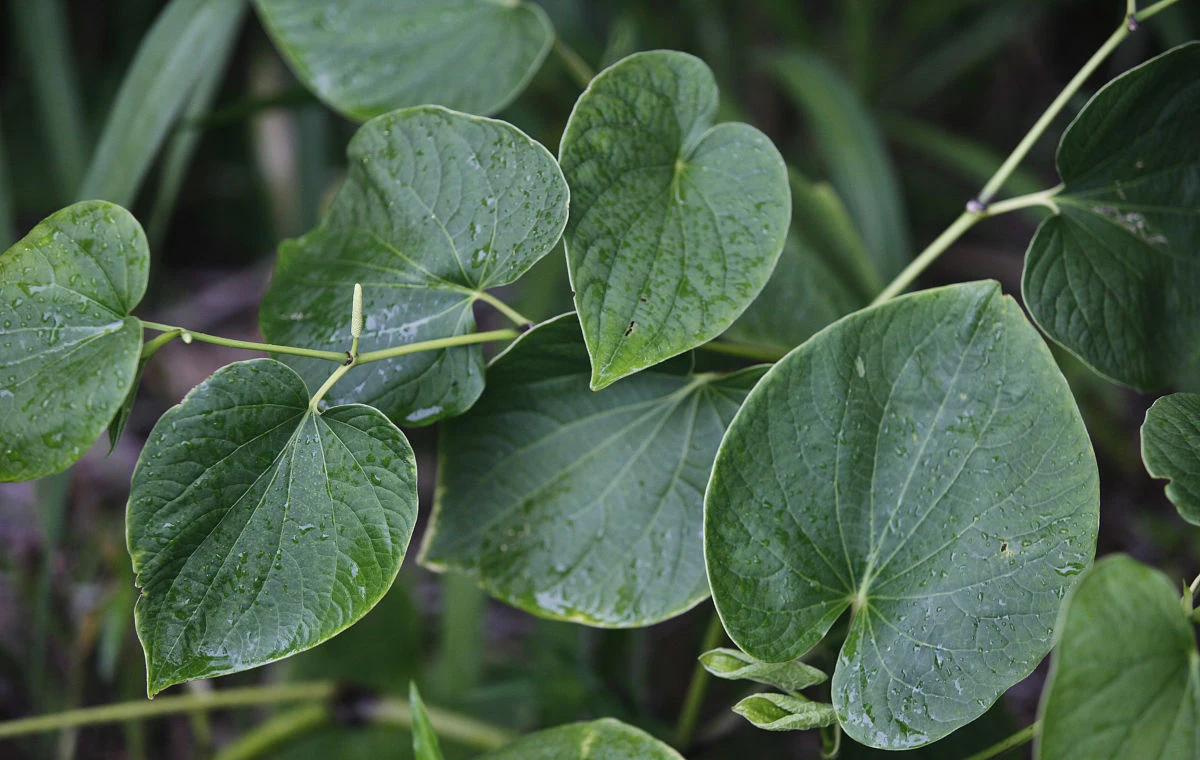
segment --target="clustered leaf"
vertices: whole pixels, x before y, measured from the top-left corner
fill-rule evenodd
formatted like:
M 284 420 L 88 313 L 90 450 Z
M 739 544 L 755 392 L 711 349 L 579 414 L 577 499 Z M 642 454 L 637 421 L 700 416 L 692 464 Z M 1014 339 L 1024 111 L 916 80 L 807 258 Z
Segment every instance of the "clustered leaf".
M 299 78 L 321 99 L 347 117 L 362 121 L 397 108 L 433 103 L 484 116 L 501 110 L 523 90 L 541 66 L 554 41 L 554 29 L 544 11 L 535 2 L 484 0 L 358 0 L 254 0 L 263 24 Z
M 117 414 L 134 383 L 142 341 L 141 321 L 130 315 L 145 294 L 150 256 L 143 230 L 129 212 L 113 204 L 91 201 L 74 204 L 49 216 L 0 257 L 0 439 L 0 481 L 32 480 L 65 470 L 89 449 Z
M 837 722 L 838 718 L 833 705 L 812 701 L 800 696 L 771 693 L 761 693 L 744 698 L 731 709 L 759 728 L 770 731 L 788 731 L 807 730 L 829 726 Z
M 307 387 L 294 371 L 272 359 L 234 363 L 218 371 L 158 420 L 134 471 L 127 514 L 128 545 L 142 593 L 135 610 L 136 630 L 145 650 L 150 695 L 181 681 L 239 671 L 270 662 L 319 644 L 363 617 L 387 591 L 397 574 L 415 523 L 417 504 L 415 461 L 405 436 L 377 410 L 363 405 L 338 406 L 319 413 L 312 408 Z
M 1135 757 L 1150 760 L 1193 760 L 1200 755 L 1200 660 L 1193 626 L 1180 602 L 1178 591 L 1164 575 L 1121 554 L 1101 559 L 1079 582 L 1065 608 L 1060 635 L 1040 707 L 1041 721 L 1036 756 L 1042 760 L 1065 760 L 1084 757 L 1095 760 L 1122 760 Z
M 829 677 L 822 671 L 801 661 L 774 663 L 762 662 L 736 649 L 720 648 L 703 653 L 698 660 L 708 672 L 717 677 L 729 680 L 749 680 L 786 691 L 798 691 L 826 681 Z
M 770 139 L 754 128 L 737 122 L 712 126 L 719 96 L 712 72 L 696 57 L 673 51 L 656 51 L 631 55 L 599 74 L 578 101 L 563 134 L 559 158 L 573 195 L 565 242 L 575 301 L 592 365 L 591 387 L 596 390 L 719 336 L 746 309 L 766 284 L 784 245 L 790 213 L 786 166 Z
M 721 444 L 706 495 L 705 548 L 713 596 L 728 633 L 741 649 L 761 661 L 789 661 L 811 648 L 848 609 L 854 613 L 833 677 L 832 694 L 840 723 L 853 739 L 878 748 L 899 749 L 930 743 L 979 716 L 1002 692 L 1027 675 L 1050 649 L 1060 600 L 1093 556 L 1098 520 L 1098 480 L 1094 454 L 1069 390 L 1045 345 L 1014 302 L 993 283 L 979 282 L 921 292 L 855 313 L 817 334 L 771 369 L 746 400 Z
M 1148 410 L 1141 431 L 1143 460 L 1151 477 L 1167 479 L 1166 494 L 1184 519 L 1193 524 L 1200 525 L 1200 394 L 1179 393 L 1159 398 Z
M 358 347 L 365 352 L 465 334 L 475 330 L 472 306 L 482 290 L 513 282 L 555 246 L 566 222 L 568 190 L 555 159 L 546 149 L 509 124 L 436 107 L 418 107 L 377 117 L 359 129 L 348 148 L 349 174 L 322 224 L 308 235 L 282 244 L 274 278 L 261 306 L 260 322 L 264 335 L 273 343 L 340 351 L 349 347 L 348 319 L 354 283 L 363 284 L 365 327 Z M 470 345 L 416 353 L 353 368 L 329 396 L 330 403 L 363 402 L 377 407 L 397 423 L 424 425 L 468 410 L 482 392 L 484 363 L 479 345 Z M 328 375 L 328 361 L 282 356 L 313 388 Z
M 718 444 L 740 404 L 765 369 L 753 368 L 724 376 L 690 374 L 690 366 L 665 365 L 624 380 L 597 394 L 588 389 L 589 363 L 577 319 L 571 313 L 546 322 L 522 336 L 488 367 L 488 389 L 471 412 L 445 423 L 440 431 L 438 481 L 433 515 L 422 550 L 422 562 L 431 568 L 471 573 L 491 595 L 536 615 L 609 627 L 643 626 L 676 616 L 708 596 L 700 537 L 704 490 Z
M 1059 212 L 1042 222 L 1027 252 L 1023 283 L 1024 301 L 1043 330 L 1103 375 L 1141 390 L 1153 391 L 1172 386 L 1196 388 L 1200 370 L 1200 213 L 1200 143 L 1194 136 L 1200 119 L 1200 43 L 1189 42 L 1121 75 L 1101 89 L 1064 133 L 1056 158 L 1065 189 L 1052 200 Z

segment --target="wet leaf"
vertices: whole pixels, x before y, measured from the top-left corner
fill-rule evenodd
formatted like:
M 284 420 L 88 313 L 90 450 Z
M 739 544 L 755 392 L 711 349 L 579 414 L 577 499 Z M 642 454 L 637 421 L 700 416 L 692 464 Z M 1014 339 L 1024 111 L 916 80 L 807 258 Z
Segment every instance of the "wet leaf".
M 321 226 L 301 238 L 281 245 L 275 276 L 259 311 L 263 334 L 274 343 L 338 351 L 349 349 L 349 319 L 354 283 L 363 284 L 365 324 L 359 351 L 364 352 L 474 332 L 472 305 L 480 291 L 514 281 L 555 246 L 566 222 L 568 189 L 556 162 L 546 149 L 509 124 L 432 106 L 392 112 L 362 126 L 349 145 L 349 174 Z M 328 397 L 332 404 L 356 401 L 372 404 L 400 424 L 427 424 L 469 409 L 483 389 L 483 358 L 478 345 L 416 353 L 353 368 Z M 279 356 L 314 388 L 329 375 L 329 361 Z
M 626 379 L 598 393 L 588 390 L 589 364 L 576 318 L 569 313 L 543 324 L 522 336 L 488 368 L 488 389 L 470 413 L 446 423 L 439 434 L 440 465 L 433 518 L 422 551 L 422 562 L 431 568 L 472 573 L 491 595 L 536 615 L 612 627 L 643 626 L 678 615 L 708 596 L 700 537 L 704 489 L 719 442 L 740 403 L 764 370 L 756 367 L 727 376 L 693 375 L 671 363 Z
M 133 475 L 127 518 L 128 545 L 142 593 L 135 610 L 136 629 L 146 653 L 148 692 L 152 695 L 175 683 L 249 669 L 315 646 L 356 622 L 377 603 L 394 581 L 410 538 L 418 507 L 414 456 L 402 433 L 377 410 L 363 405 L 338 406 L 319 413 L 311 411 L 307 386 L 291 369 L 271 359 L 238 362 L 219 370 L 161 418 L 151 434 Z
M 1027 252 L 1023 283 L 1025 302 L 1041 328 L 1102 375 L 1148 392 L 1171 386 L 1196 387 L 1200 371 L 1200 269 L 1200 141 L 1195 139 L 1195 126 L 1200 120 L 1200 43 L 1190 43 L 1174 49 L 1122 75 L 1101 89 L 1064 133 L 1056 159 L 1065 187 L 1053 200 L 1060 212 L 1043 221 Z
M 1177 589 L 1164 575 L 1121 554 L 1100 560 L 1079 582 L 1067 605 L 1040 710 L 1042 724 L 1035 755 L 1042 760 L 1064 760 L 1087 757 L 1091 760 L 1193 760 L 1200 755 L 1200 662 L 1194 629 L 1182 607 Z
M 1098 518 L 1098 478 L 1094 455 L 1068 386 L 1036 331 L 995 283 L 979 282 L 921 292 L 849 316 L 825 329 L 779 362 L 751 392 L 722 443 L 707 490 L 705 520 L 706 559 L 716 605 L 731 639 L 744 651 L 763 661 L 793 660 L 817 643 L 844 612 L 854 613 L 832 680 L 832 701 L 849 736 L 869 746 L 899 750 L 930 743 L 978 717 L 1008 688 L 1029 674 L 1049 650 L 1061 598 L 1094 555 Z
M 504 748 L 482 756 L 479 760 L 684 760 L 673 749 L 640 730 L 613 719 L 602 719 L 597 721 L 570 724 L 538 732 L 524 737 Z
M 838 721 L 833 705 L 811 701 L 803 697 L 772 693 L 761 693 L 744 698 L 733 706 L 732 710 L 743 717 L 758 728 L 770 731 L 797 731 L 830 726 Z
M 798 691 L 826 681 L 828 677 L 825 673 L 816 668 L 799 661 L 776 663 L 768 663 L 760 661 L 736 649 L 720 648 L 703 653 L 698 660 L 708 672 L 717 677 L 729 680 L 749 680 L 786 691 Z
M 1157 400 L 1149 409 L 1141 430 L 1142 442 L 1142 454 L 1147 470 L 1152 477 L 1167 479 L 1166 494 L 1185 520 L 1200 526 L 1200 394 L 1178 393 Z
M 267 31 L 302 82 L 328 104 L 349 118 L 364 120 L 393 109 L 424 104 L 437 104 L 472 113 L 489 114 L 501 110 L 523 90 L 541 65 L 553 44 L 554 30 L 545 12 L 536 4 L 519 0 L 339 0 L 254 0 Z
M 0 482 L 36 479 L 65 470 L 88 450 L 116 415 L 134 382 L 142 341 L 141 323 L 130 314 L 145 292 L 150 258 L 143 229 L 129 212 L 111 203 L 92 201 L 72 205 L 49 216 L 0 257 L 0 364 Z
M 698 58 L 669 50 L 631 55 L 598 75 L 577 103 L 562 138 L 560 160 L 572 192 L 572 209 L 565 240 L 576 305 L 593 367 L 591 386 L 596 390 L 719 336 L 748 307 L 768 280 L 784 244 L 790 212 L 786 167 L 769 138 L 744 123 L 712 124 L 719 96 L 711 70 Z

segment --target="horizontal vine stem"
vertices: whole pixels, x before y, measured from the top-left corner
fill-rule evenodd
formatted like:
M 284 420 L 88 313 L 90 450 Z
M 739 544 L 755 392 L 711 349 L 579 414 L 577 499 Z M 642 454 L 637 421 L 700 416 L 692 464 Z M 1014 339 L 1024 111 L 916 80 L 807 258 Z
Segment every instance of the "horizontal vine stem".
M 521 335 L 520 331 L 513 329 L 496 330 L 474 333 L 427 341 L 362 353 L 357 358 L 356 364 L 360 365 L 373 362 L 420 352 L 466 345 L 512 340 Z M 343 353 L 340 358 L 344 361 L 346 357 Z
M 1023 745 L 1035 738 L 1040 729 L 1040 721 L 1033 723 L 990 747 L 970 756 L 965 760 L 990 760 L 1010 750 Z

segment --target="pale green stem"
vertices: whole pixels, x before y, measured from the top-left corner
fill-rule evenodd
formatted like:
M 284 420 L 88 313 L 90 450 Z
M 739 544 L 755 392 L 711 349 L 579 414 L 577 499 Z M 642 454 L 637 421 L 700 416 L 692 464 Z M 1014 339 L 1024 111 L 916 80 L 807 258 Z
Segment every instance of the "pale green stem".
M 359 355 L 356 364 L 364 364 L 420 352 L 465 345 L 511 340 L 519 336 L 520 332 L 514 329 L 502 329 L 461 335 L 400 346 L 368 352 Z
M 587 89 L 595 75 L 594 71 L 588 63 L 559 37 L 555 38 L 554 51 L 564 64 L 573 78 L 581 89 Z
M 1040 729 L 1040 721 L 1030 725 L 982 751 L 970 756 L 965 760 L 990 760 L 1010 750 L 1028 743 L 1035 737 Z
M 520 326 L 533 325 L 533 320 L 526 317 L 499 299 L 484 291 L 478 291 L 473 295 L 477 300 L 481 300 L 490 305 L 514 323 Z
M 173 329 L 158 336 L 144 343 L 140 356 L 142 361 L 149 360 L 161 347 L 178 338 L 182 335 L 183 330 Z
M 879 305 L 902 293 L 919 275 L 965 232 L 982 218 L 981 212 L 965 211 L 923 251 L 874 299 L 871 306 Z
M 335 384 L 353 367 L 357 364 L 357 357 L 351 355 L 349 359 L 343 364 L 334 370 L 312 397 L 310 401 L 310 409 L 314 412 L 318 412 L 318 404 Z
M 290 709 L 272 717 L 234 740 L 217 753 L 212 760 L 252 760 L 266 755 L 284 747 L 307 734 L 329 725 L 332 721 L 332 713 L 326 704 L 313 704 Z
M 1126 6 L 1126 10 L 1127 16 L 1132 16 L 1136 14 L 1137 10 L 1137 0 L 1127 0 Z
M 675 747 L 685 750 L 691 741 L 698 723 L 710 676 L 709 672 L 697 661 L 684 701 L 675 736 Z M 719 616 L 714 612 L 701 644 L 700 653 L 702 654 L 711 650 L 718 646 L 724 634 L 724 630 Z

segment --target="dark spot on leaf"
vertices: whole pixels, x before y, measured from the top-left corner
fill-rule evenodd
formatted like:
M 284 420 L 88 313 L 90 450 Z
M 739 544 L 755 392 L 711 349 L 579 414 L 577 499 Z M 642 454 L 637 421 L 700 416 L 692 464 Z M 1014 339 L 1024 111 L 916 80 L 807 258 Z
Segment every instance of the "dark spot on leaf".
M 636 325 L 636 321 L 631 321 L 628 327 L 624 333 L 627 338 L 633 331 Z

